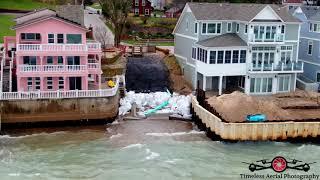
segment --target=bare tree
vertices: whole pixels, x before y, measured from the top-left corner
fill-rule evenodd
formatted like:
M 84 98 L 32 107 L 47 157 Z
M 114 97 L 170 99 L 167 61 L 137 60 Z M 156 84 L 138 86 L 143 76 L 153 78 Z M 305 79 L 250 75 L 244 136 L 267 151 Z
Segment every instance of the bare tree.
M 102 48 L 106 48 L 108 44 L 111 44 L 110 39 L 109 37 L 108 39 L 108 34 L 105 28 L 103 27 L 98 26 L 98 28 L 97 26 L 94 30 L 94 35 L 95 39 L 101 43 Z
M 110 20 L 113 25 L 114 29 L 114 40 L 115 46 L 119 46 L 121 40 L 121 36 L 123 32 L 124 27 L 127 20 L 128 14 L 130 12 L 132 4 L 132 0 L 99 0 L 99 2 L 102 8 L 102 12 L 105 17 L 106 18 Z

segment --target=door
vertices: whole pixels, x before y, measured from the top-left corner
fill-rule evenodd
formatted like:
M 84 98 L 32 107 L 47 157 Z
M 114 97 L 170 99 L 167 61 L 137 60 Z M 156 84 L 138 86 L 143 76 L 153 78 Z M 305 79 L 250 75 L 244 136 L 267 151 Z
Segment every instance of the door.
M 82 78 L 80 77 L 69 77 L 69 86 L 70 90 L 77 90 L 75 89 L 79 90 L 82 90 Z

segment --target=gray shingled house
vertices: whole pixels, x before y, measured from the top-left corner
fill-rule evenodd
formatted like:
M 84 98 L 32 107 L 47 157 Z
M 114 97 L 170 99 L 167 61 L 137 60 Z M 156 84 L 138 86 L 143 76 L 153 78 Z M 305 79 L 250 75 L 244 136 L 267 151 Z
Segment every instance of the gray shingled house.
M 285 7 L 279 5 L 263 4 L 240 4 L 218 3 L 187 3 L 173 32 L 175 39 L 175 55 L 179 62 L 183 70 L 186 79 L 196 88 L 198 81 L 201 88 L 207 91 L 215 91 L 220 94 L 236 90 L 241 90 L 247 94 L 273 94 L 281 92 L 295 91 L 297 74 L 303 72 L 303 63 L 298 61 L 299 31 L 301 22 L 290 14 Z

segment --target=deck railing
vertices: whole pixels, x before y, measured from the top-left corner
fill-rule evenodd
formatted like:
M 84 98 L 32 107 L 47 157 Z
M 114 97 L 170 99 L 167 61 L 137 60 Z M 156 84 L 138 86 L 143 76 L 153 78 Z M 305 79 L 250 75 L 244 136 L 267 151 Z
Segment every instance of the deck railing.
M 299 61 L 300 62 L 294 62 L 286 64 L 284 63 L 275 63 L 267 64 L 263 63 L 254 65 L 253 63 L 248 64 L 248 71 L 251 72 L 265 72 L 263 73 L 269 72 L 273 73 L 274 72 L 303 72 L 303 66 L 304 66 L 303 62 Z
M 262 37 L 256 37 L 256 35 L 254 34 L 250 34 L 249 37 L 249 42 L 260 43 L 277 43 L 284 42 L 284 38 L 285 38 L 284 34 L 274 34 L 272 37 L 271 33 L 268 38 L 266 34 L 262 35 Z
M 76 98 L 80 98 L 101 97 L 110 97 L 115 96 L 118 90 L 119 84 L 119 77 L 117 77 L 116 80 L 116 86 L 112 88 L 108 89 L 90 90 L 79 90 L 59 91 L 39 91 L 19 92 L 0 92 L 0 100 L 17 100 L 38 99 L 55 99 Z
M 89 68 L 89 64 L 87 65 L 19 65 L 19 71 L 22 72 L 81 72 L 85 71 Z M 92 70 L 93 67 L 90 66 Z
M 91 51 L 97 51 L 101 49 L 101 47 L 100 43 L 88 43 L 86 44 L 18 44 L 17 47 L 17 51 L 24 51 L 28 52 L 39 51 L 51 52 L 68 51 L 76 52 Z

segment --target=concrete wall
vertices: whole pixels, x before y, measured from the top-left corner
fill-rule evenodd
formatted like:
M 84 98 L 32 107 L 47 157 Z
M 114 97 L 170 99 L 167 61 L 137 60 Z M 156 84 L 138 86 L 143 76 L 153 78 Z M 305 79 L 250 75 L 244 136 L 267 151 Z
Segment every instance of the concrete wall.
M 118 111 L 119 97 L 118 93 L 115 97 L 101 98 L 88 98 L 68 99 L 46 100 L 26 100 L 4 101 L 1 102 L 2 108 L 1 118 L 2 124 L 23 123 L 27 122 L 31 123 L 38 122 L 71 121 L 84 120 L 90 119 L 94 120 L 99 119 L 104 120 L 113 118 L 117 116 Z

